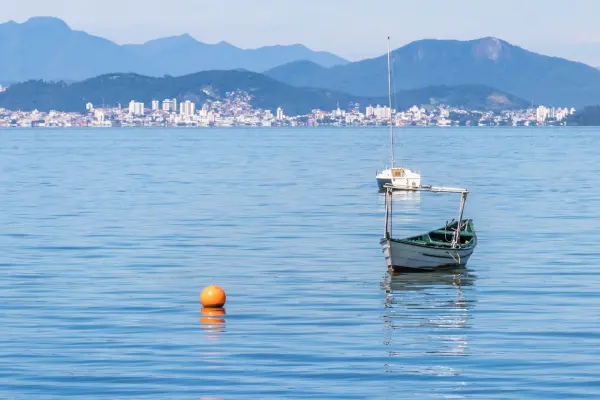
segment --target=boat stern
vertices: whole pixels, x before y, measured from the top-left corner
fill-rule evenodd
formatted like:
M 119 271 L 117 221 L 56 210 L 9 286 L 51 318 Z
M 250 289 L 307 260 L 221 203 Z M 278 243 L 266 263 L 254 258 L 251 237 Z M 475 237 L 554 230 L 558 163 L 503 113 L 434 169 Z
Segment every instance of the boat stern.
M 392 182 L 392 180 L 388 178 L 381 178 L 377 177 L 376 179 L 377 183 L 379 189 L 384 189 L 384 186 L 387 184 L 391 184 Z
M 376 174 L 376 179 L 379 189 L 383 189 L 386 184 L 391 184 L 392 182 L 392 177 L 389 169 L 386 169 Z
M 384 255 L 385 261 L 388 268 L 392 268 L 393 266 L 391 248 L 391 242 L 389 239 L 383 238 L 380 241 L 381 248 Z

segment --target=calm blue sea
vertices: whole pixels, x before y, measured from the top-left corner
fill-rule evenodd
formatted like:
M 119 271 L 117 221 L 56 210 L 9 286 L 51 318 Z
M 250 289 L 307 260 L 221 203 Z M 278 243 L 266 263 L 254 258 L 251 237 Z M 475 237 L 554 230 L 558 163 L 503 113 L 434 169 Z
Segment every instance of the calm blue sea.
M 424 183 L 463 186 L 471 191 L 464 216 L 474 219 L 480 242 L 466 270 L 437 274 L 388 275 L 378 243 L 383 231 L 383 196 L 376 189 L 375 174 L 388 158 L 388 132 L 384 129 L 174 129 L 0 130 L 0 399 L 210 399 L 394 399 L 481 398 L 560 399 L 600 398 L 600 130 L 576 128 L 433 128 L 397 130 L 403 164 L 421 171 Z M 458 196 L 423 193 L 395 200 L 395 236 L 434 229 L 458 214 Z M 203 287 L 212 283 L 222 286 L 229 295 L 225 315 L 203 315 L 198 297 Z

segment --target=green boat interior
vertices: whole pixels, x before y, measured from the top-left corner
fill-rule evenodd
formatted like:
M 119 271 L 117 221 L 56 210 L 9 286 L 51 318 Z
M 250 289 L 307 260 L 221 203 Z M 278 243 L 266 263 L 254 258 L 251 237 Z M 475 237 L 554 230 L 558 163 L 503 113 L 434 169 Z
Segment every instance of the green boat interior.
M 447 247 L 451 245 L 456 230 L 458 226 L 458 222 L 456 221 L 447 224 L 445 227 L 420 235 L 404 239 L 404 241 L 408 241 L 428 245 L 434 246 Z M 464 246 L 472 245 L 476 238 L 472 220 L 462 220 L 462 227 L 460 237 L 460 244 Z

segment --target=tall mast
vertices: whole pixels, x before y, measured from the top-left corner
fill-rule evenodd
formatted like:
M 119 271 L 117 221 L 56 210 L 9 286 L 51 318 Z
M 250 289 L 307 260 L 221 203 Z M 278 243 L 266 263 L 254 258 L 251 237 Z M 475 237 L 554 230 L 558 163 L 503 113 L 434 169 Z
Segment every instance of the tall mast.
M 390 137 L 391 159 L 391 168 L 394 168 L 394 161 L 395 163 L 394 154 L 394 143 L 393 130 L 392 107 L 392 97 L 391 74 L 391 57 L 390 38 L 388 35 L 388 86 L 389 108 L 389 115 Z

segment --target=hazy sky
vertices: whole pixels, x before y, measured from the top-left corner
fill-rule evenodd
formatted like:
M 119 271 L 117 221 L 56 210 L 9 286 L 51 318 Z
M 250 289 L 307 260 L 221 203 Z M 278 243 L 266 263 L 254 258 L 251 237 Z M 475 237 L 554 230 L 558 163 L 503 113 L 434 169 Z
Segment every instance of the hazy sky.
M 224 40 L 243 48 L 259 47 L 264 45 L 300 43 L 317 50 L 327 50 L 353 60 L 383 54 L 386 48 L 386 36 L 391 35 L 394 48 L 421 38 L 468 39 L 489 36 L 495 36 L 530 49 L 552 55 L 561 55 L 600 66 L 600 0 L 415 0 L 411 1 L 397 0 L 210 0 L 109 0 L 95 1 L 73 0 L 5 0 L 0 8 L 0 21 L 13 20 L 21 23 L 32 16 L 46 15 L 63 18 L 73 29 L 81 30 L 110 39 L 119 43 L 140 43 L 154 38 L 187 33 L 204 42 L 213 43 Z

